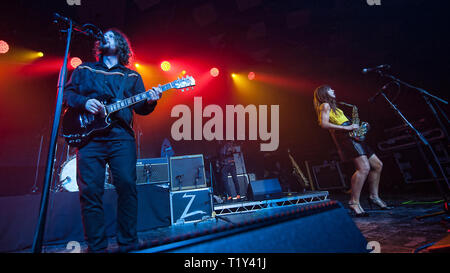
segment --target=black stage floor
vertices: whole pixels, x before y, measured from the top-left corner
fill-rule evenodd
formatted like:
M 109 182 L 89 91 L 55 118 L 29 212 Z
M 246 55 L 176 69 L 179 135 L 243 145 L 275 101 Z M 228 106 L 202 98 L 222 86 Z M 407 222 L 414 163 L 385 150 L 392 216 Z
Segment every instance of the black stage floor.
M 442 239 L 450 234 L 450 224 L 448 215 L 439 215 L 432 217 L 421 217 L 442 211 L 443 207 L 442 197 L 436 194 L 428 194 L 424 196 L 420 194 L 397 194 L 393 195 L 386 195 L 382 198 L 389 204 L 395 207 L 391 210 L 384 210 L 370 209 L 367 201 L 361 200 L 362 207 L 371 215 L 366 218 L 352 218 L 368 242 L 369 241 L 379 241 L 382 253 L 410 253 L 425 245 L 433 243 Z M 349 197 L 345 194 L 339 194 L 333 193 L 329 195 L 334 199 L 340 201 L 346 205 Z M 425 249 L 420 252 L 428 252 Z
M 364 218 L 351 218 L 367 241 L 375 241 L 379 243 L 381 253 L 411 253 L 431 243 L 437 242 L 447 236 L 450 229 L 450 224 L 446 215 L 440 215 L 418 220 L 417 217 L 441 211 L 443 204 L 439 195 L 428 194 L 424 196 L 416 194 L 385 195 L 384 200 L 395 208 L 387 211 L 373 209 L 369 209 L 367 202 L 362 199 L 362 205 L 371 216 Z M 255 212 L 249 212 L 225 215 L 215 219 L 206 220 L 196 224 L 191 223 L 160 228 L 139 233 L 141 246 L 149 247 L 151 252 L 166 251 L 167 245 L 194 238 L 206 229 L 211 231 L 204 231 L 206 235 L 212 231 L 227 231 L 229 226 L 235 224 L 242 225 L 242 223 L 261 223 L 260 219 L 266 220 L 277 221 L 278 217 L 269 217 L 283 215 L 283 210 L 291 212 L 297 208 L 305 207 L 304 204 L 287 208 L 265 209 Z M 329 192 L 327 206 L 332 203 L 347 205 L 348 194 L 341 192 Z M 70 252 L 65 245 L 49 245 L 44 247 L 43 252 L 51 253 Z M 109 250 L 113 252 L 117 250 L 117 245 L 114 238 L 111 237 Z M 86 251 L 86 244 L 81 242 L 81 252 Z M 29 252 L 29 248 L 20 252 Z M 420 251 L 427 252 L 427 248 Z

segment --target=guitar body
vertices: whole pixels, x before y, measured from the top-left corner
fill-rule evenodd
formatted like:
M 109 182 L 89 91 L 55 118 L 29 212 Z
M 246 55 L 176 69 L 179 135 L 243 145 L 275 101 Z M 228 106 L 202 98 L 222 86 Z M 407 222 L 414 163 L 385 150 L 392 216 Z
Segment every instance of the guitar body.
M 84 110 L 76 110 L 72 108 L 67 108 L 63 115 L 62 124 L 62 135 L 65 139 L 68 144 L 73 147 L 80 147 L 86 144 L 89 140 L 92 135 L 96 132 L 102 131 L 108 128 L 111 124 L 111 120 L 109 115 L 105 116 L 100 114 L 95 115 L 88 112 Z
M 95 115 L 85 110 L 77 110 L 73 108 L 67 108 L 63 114 L 62 123 L 62 135 L 70 146 L 75 147 L 80 147 L 86 144 L 90 139 L 93 134 L 106 130 L 114 121 L 111 117 L 116 112 L 131 106 L 142 101 L 145 101 L 151 97 L 149 93 L 154 91 L 150 90 L 122 100 L 117 101 L 110 97 L 98 98 L 104 106 L 104 113 Z M 161 91 L 165 91 L 171 89 L 180 89 L 184 92 L 185 87 L 187 91 L 191 87 L 195 85 L 195 79 L 191 76 L 185 76 L 184 78 L 180 78 L 170 83 L 160 86 Z

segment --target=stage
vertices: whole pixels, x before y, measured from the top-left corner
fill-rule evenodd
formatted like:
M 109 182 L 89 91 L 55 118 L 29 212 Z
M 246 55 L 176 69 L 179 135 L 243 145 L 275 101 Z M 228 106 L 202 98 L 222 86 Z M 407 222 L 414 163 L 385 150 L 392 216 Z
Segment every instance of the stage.
M 372 210 L 362 203 L 371 216 L 366 218 L 351 218 L 346 208 L 348 194 L 323 191 L 289 195 L 276 199 L 257 201 L 244 201 L 214 204 L 214 211 L 212 216 L 197 222 L 171 225 L 168 213 L 160 209 L 169 206 L 154 199 L 142 197 L 149 196 L 162 198 L 168 193 L 150 185 L 139 186 L 140 206 L 141 211 L 145 209 L 147 213 L 139 213 L 138 232 L 140 242 L 137 250 L 129 252 L 144 253 L 335 253 L 370 253 L 367 243 L 379 242 L 381 253 L 410 253 L 427 244 L 439 241 L 445 236 L 449 226 L 442 216 L 428 218 L 418 221 L 415 217 L 439 211 L 441 204 L 432 203 L 438 196 L 420 196 L 406 195 L 388 196 L 386 200 L 396 207 L 391 211 Z M 49 212 L 50 217 L 43 252 L 48 253 L 65 253 L 75 251 L 67 248 L 68 241 L 76 241 L 80 243 L 80 251 L 85 252 L 87 247 L 83 239 L 78 200 L 78 193 L 58 193 L 52 197 L 52 205 L 65 204 L 58 209 L 54 205 Z M 30 252 L 31 241 L 35 225 L 30 219 L 37 217 L 34 208 L 23 206 L 21 212 L 15 211 L 14 216 L 2 212 L 1 245 L 4 252 Z M 108 252 L 119 252 L 115 239 L 114 206 L 115 194 L 112 189 L 105 192 L 106 217 L 110 244 Z M 11 211 L 11 198 L 24 201 L 31 205 L 32 196 L 22 197 L 1 198 L 0 202 L 9 202 L 9 206 L 4 206 Z M 419 200 L 423 203 L 407 203 L 411 200 Z M 37 203 L 40 196 L 34 195 L 34 199 Z M 154 206 L 152 211 L 147 210 L 150 206 Z

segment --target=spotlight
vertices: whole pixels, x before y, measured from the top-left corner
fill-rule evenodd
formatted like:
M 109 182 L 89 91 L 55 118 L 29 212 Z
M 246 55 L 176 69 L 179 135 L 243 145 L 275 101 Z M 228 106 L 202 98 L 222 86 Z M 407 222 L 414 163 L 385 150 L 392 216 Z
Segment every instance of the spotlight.
M 218 69 L 214 67 L 214 69 L 213 67 L 210 71 L 211 76 L 216 77 L 219 75 L 219 69 Z
M 74 68 L 75 68 L 81 64 L 82 62 L 82 60 L 80 58 L 76 57 L 72 57 L 70 61 L 71 66 Z
M 237 76 L 235 75 L 237 74 L 233 73 L 232 72 L 231 77 L 235 78 Z
M 250 72 L 248 75 L 248 79 L 250 80 L 254 80 L 256 75 L 254 72 Z
M 2 40 L 0 40 L 0 54 L 4 54 L 8 52 L 9 51 L 9 47 L 8 43 Z
M 187 74 L 186 73 L 186 70 L 184 70 L 180 73 L 183 75 Z
M 161 69 L 164 71 L 169 71 L 171 67 L 171 64 L 167 61 L 163 61 L 161 64 Z
M 135 67 L 138 68 L 140 67 L 140 64 L 139 63 L 135 63 Z
M 44 53 L 42 52 L 38 52 L 37 55 L 39 57 L 43 57 L 44 55 Z

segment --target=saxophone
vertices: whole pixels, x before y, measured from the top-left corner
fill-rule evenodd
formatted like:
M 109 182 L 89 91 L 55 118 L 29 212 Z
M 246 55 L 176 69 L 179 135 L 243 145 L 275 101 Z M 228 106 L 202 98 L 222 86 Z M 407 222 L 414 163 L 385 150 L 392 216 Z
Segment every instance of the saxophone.
M 359 128 L 349 132 L 349 136 L 354 139 L 360 141 L 364 141 L 367 134 L 370 128 L 370 126 L 368 122 L 361 122 L 359 118 L 358 108 L 354 105 L 348 104 L 343 102 L 339 102 L 342 104 L 347 106 L 352 107 L 352 124 L 358 124 Z

